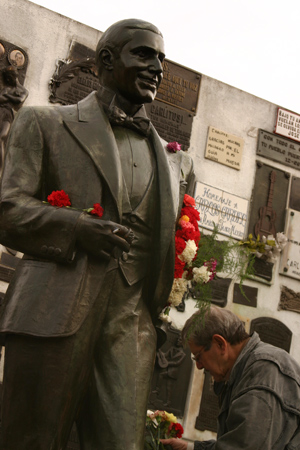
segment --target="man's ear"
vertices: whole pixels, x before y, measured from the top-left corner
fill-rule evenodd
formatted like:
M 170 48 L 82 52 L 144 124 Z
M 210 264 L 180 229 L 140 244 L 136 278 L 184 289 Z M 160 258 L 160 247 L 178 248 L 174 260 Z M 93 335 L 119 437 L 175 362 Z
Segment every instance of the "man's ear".
M 227 341 L 226 340 L 223 336 L 216 334 L 212 336 L 212 342 L 216 342 L 215 343 L 219 349 L 223 352 L 224 352 L 228 345 Z
M 106 70 L 111 71 L 113 68 L 113 60 L 114 58 L 112 52 L 108 49 L 102 49 L 99 54 L 99 57 L 100 63 Z

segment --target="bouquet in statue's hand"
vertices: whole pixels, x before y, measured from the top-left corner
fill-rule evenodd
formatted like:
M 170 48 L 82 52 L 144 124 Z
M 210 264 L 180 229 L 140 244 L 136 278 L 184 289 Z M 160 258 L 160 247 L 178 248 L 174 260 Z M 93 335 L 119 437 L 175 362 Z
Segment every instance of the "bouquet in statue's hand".
M 174 437 L 181 438 L 184 431 L 182 425 L 177 422 L 177 418 L 172 414 L 168 413 L 165 411 L 155 411 L 147 410 L 146 426 L 146 430 L 145 443 L 144 450 L 163 450 L 167 448 L 160 442 L 160 439 L 170 438 Z

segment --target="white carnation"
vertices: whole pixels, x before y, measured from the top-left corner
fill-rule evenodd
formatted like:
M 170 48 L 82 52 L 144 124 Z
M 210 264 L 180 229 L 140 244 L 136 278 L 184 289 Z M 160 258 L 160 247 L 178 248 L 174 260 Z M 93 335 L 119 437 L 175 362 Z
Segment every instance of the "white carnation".
M 189 264 L 190 263 L 191 263 L 195 256 L 197 251 L 197 246 L 194 240 L 189 240 L 186 242 L 186 246 L 182 253 L 178 256 L 179 259 Z
M 212 274 L 208 269 L 206 266 L 203 266 L 199 268 L 197 267 L 193 268 L 193 272 L 194 278 L 193 278 L 196 283 L 205 283 L 209 281 Z

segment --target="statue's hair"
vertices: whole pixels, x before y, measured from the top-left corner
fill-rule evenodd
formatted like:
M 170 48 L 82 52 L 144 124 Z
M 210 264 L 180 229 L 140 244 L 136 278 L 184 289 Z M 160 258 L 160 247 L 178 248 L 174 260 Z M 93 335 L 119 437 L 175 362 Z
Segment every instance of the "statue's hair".
M 202 312 L 198 311 L 187 320 L 182 331 L 182 336 L 183 342 L 191 341 L 199 346 L 203 346 L 207 349 L 209 349 L 211 344 L 213 335 L 217 334 L 222 336 L 226 341 L 232 345 L 234 345 L 241 342 L 249 337 L 248 333 L 245 330 L 243 322 L 234 314 L 230 311 L 213 306 L 210 306 L 204 314 L 204 317 L 201 317 Z
M 100 53 L 103 49 L 107 49 L 113 52 L 117 51 L 120 52 L 126 43 L 130 41 L 133 35 L 136 30 L 145 30 L 150 31 L 159 35 L 163 37 L 161 32 L 159 31 L 157 27 L 150 23 L 142 20 L 136 19 L 126 19 L 117 22 L 111 25 L 102 35 L 98 43 L 96 50 L 96 64 L 100 72 L 101 70 L 101 62 L 99 57 Z

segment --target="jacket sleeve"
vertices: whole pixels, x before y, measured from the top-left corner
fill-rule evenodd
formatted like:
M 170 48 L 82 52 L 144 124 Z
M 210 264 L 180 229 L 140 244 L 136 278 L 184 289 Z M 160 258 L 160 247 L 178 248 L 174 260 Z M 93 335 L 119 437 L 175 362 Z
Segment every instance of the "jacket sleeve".
M 7 151 L 1 187 L 0 212 L 0 242 L 4 245 L 39 258 L 45 258 L 65 262 L 72 259 L 75 245 L 75 232 L 76 224 L 81 213 L 78 211 L 66 208 L 59 208 L 43 203 L 44 198 L 45 154 L 46 144 L 40 128 L 34 108 L 25 107 L 18 114 L 13 124 L 7 146 Z
M 215 446 L 216 442 L 215 440 L 210 440 L 206 441 L 195 441 L 194 446 L 194 450 L 215 450 Z

